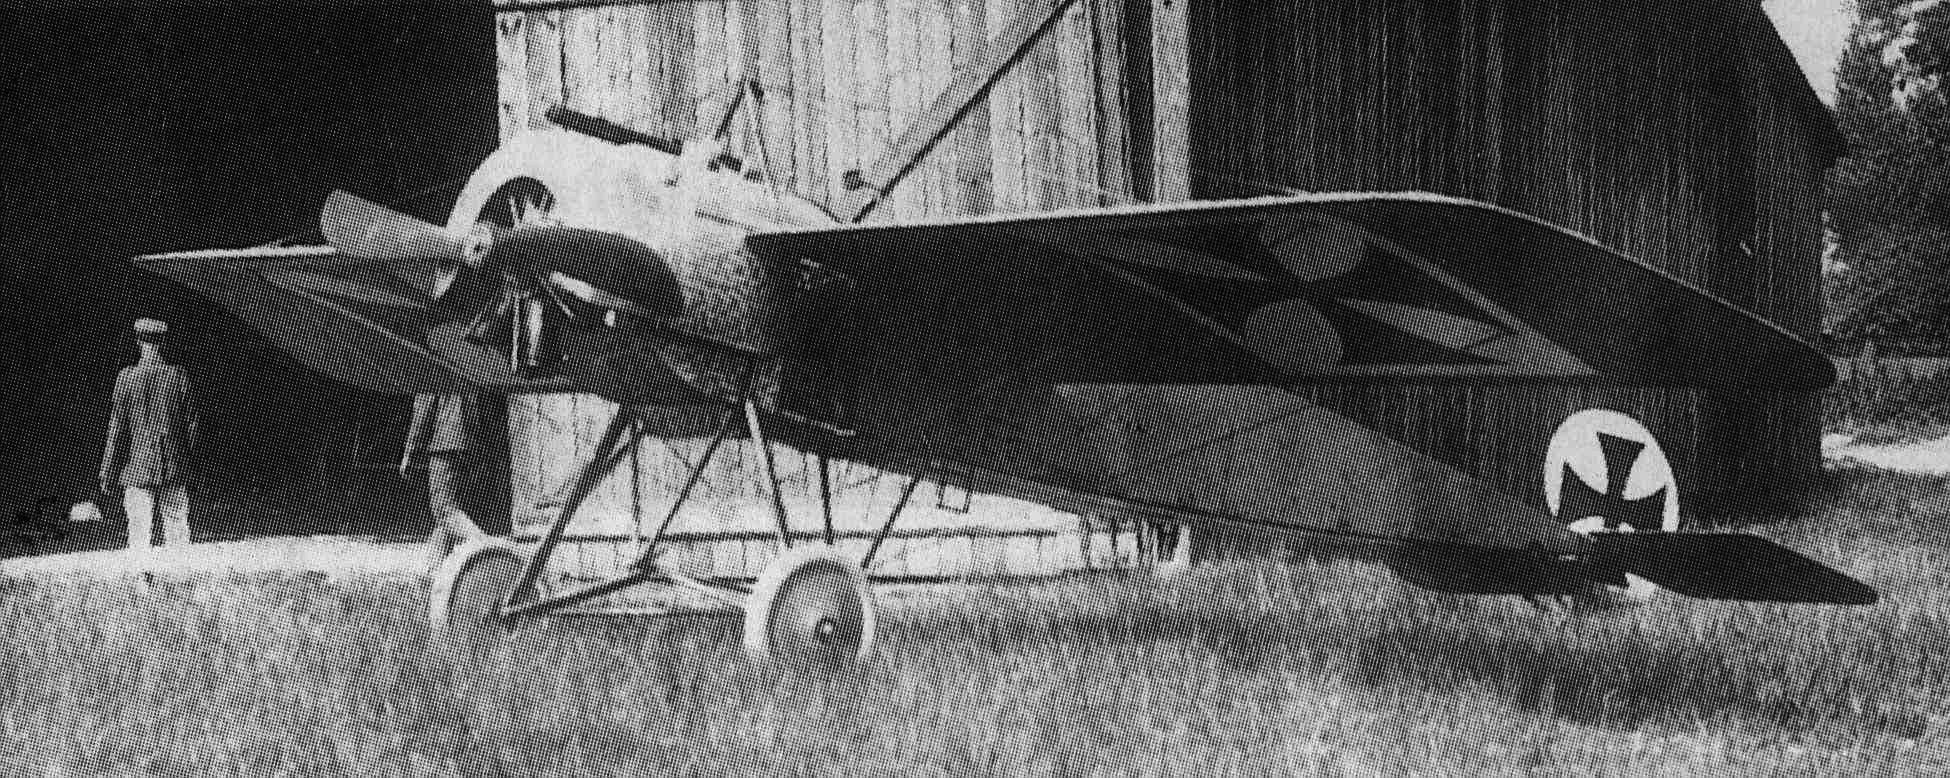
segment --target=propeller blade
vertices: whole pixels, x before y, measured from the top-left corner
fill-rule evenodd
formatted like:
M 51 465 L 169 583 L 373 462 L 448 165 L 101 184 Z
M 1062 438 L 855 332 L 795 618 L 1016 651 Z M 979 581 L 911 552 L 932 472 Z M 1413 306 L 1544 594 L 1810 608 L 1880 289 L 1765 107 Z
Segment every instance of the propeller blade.
M 463 247 L 438 226 L 343 191 L 334 191 L 328 196 L 320 216 L 321 231 L 329 244 L 343 254 L 363 258 L 395 261 L 432 260 L 451 266 L 459 264 L 463 257 Z

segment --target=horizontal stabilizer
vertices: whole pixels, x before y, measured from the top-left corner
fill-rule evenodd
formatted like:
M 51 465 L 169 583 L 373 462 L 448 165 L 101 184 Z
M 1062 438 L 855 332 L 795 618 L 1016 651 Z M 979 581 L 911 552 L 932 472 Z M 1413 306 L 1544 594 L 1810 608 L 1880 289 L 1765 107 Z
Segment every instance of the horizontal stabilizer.
M 1723 533 L 1594 533 L 1590 560 L 1595 566 L 1622 569 L 1682 595 L 1703 599 L 1872 605 L 1879 600 L 1876 590 L 1842 573 L 1769 540 L 1751 535 Z

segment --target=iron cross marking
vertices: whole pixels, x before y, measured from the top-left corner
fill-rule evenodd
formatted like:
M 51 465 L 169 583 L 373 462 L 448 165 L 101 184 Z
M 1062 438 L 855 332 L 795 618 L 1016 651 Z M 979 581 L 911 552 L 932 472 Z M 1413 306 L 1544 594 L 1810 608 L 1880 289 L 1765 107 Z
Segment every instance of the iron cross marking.
M 1339 361 L 1346 365 L 1422 364 L 1493 365 L 1498 361 L 1434 342 L 1365 314 L 1349 303 L 1371 301 L 1434 311 L 1501 331 L 1493 316 L 1390 252 L 1363 240 L 1347 248 L 1359 256 L 1347 266 L 1309 278 L 1295 272 L 1263 237 L 1264 221 L 1254 221 L 1165 230 L 1133 230 L 1122 237 L 1207 257 L 1213 269 L 1226 268 L 1224 275 L 1209 275 L 1196 268 L 1175 269 L 1124 262 L 1124 268 L 1167 290 L 1217 323 L 1237 333 L 1254 313 L 1282 303 L 1302 303 L 1312 306 L 1336 330 L 1345 348 Z M 1304 230 L 1288 237 L 1308 243 Z
M 1571 520 L 1592 516 L 1600 516 L 1606 529 L 1615 530 L 1628 526 L 1635 531 L 1656 531 L 1662 528 L 1667 487 L 1663 487 L 1648 496 L 1636 499 L 1627 498 L 1624 493 L 1632 471 L 1647 447 L 1645 443 L 1604 433 L 1596 433 L 1606 467 L 1606 483 L 1601 491 L 1594 490 L 1566 463 L 1563 467 L 1559 517 Z

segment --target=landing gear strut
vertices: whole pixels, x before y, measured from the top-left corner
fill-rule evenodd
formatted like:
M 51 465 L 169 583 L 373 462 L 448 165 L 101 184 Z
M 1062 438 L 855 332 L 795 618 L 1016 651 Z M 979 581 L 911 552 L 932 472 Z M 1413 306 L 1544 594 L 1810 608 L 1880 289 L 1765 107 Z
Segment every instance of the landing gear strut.
M 531 552 L 499 539 L 473 541 L 459 549 L 436 571 L 428 609 L 435 634 L 458 641 L 480 642 L 502 633 L 522 620 L 570 610 L 595 599 L 639 585 L 664 586 L 700 594 L 716 606 L 708 609 L 661 607 L 631 613 L 644 616 L 743 616 L 745 651 L 755 659 L 787 666 L 831 668 L 862 661 L 872 649 L 876 624 L 874 601 L 864 562 L 840 551 L 829 528 L 817 535 L 827 542 L 797 548 L 764 429 L 765 413 L 748 397 L 726 405 L 714 435 L 700 458 L 692 465 L 672 506 L 646 540 L 637 559 L 619 576 L 555 593 L 543 585 L 543 575 L 579 508 L 595 489 L 647 437 L 647 428 L 632 406 L 620 406 L 592 454 L 560 496 L 558 513 Z M 711 460 L 741 421 L 762 453 L 781 555 L 768 565 L 750 589 L 734 578 L 698 577 L 658 564 L 657 548 L 691 497 Z M 876 550 L 901 510 L 897 505 L 874 544 Z

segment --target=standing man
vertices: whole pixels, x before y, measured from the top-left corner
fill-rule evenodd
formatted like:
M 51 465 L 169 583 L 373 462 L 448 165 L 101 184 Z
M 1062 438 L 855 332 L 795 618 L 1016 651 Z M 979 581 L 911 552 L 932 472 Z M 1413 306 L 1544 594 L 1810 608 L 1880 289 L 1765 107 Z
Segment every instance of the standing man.
M 478 399 L 472 394 L 422 394 L 415 397 L 413 414 L 399 466 L 401 477 L 407 477 L 414 457 L 422 453 L 426 456 L 428 504 L 434 524 L 428 539 L 428 569 L 435 569 L 455 545 L 485 534 L 462 506 L 462 495 L 471 480 L 476 451 L 482 441 L 481 419 Z
M 151 547 L 156 522 L 162 523 L 164 545 L 188 545 L 191 541 L 187 480 L 189 468 L 188 455 L 195 442 L 197 418 L 187 370 L 166 362 L 163 351 L 168 331 L 165 321 L 143 317 L 133 324 L 140 355 L 135 365 L 123 368 L 117 376 L 103 457 L 98 479 L 105 494 L 119 483 L 128 524 L 128 541 L 131 548 Z

